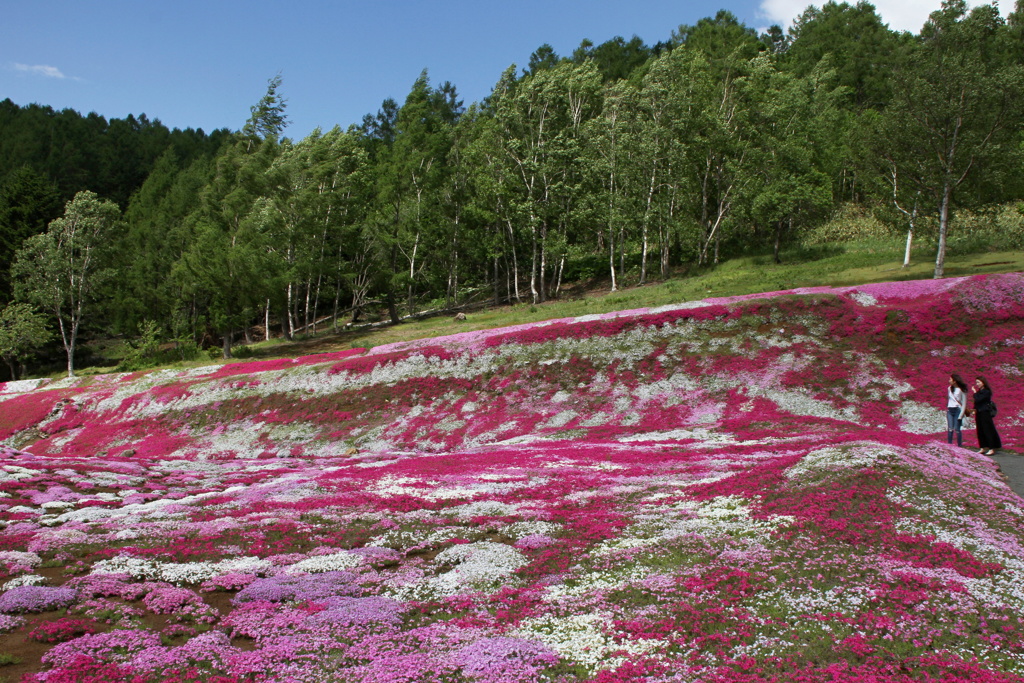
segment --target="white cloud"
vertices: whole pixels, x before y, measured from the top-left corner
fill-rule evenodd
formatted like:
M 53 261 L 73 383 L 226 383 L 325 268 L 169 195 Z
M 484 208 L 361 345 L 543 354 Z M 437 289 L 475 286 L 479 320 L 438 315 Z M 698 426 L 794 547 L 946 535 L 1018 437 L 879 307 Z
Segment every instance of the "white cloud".
M 884 22 L 893 30 L 918 33 L 926 21 L 931 12 L 938 10 L 941 5 L 940 0 L 876 0 L 872 3 Z M 819 7 L 825 2 L 808 2 L 808 0 L 762 0 L 760 10 L 767 23 L 787 26 L 812 3 Z M 972 7 L 987 3 L 977 0 L 968 0 L 968 5 Z M 851 5 L 856 4 L 856 0 L 847 0 Z
M 67 78 L 57 67 L 45 65 L 28 65 L 19 63 L 15 63 L 13 67 L 15 71 L 50 78 L 64 79 Z

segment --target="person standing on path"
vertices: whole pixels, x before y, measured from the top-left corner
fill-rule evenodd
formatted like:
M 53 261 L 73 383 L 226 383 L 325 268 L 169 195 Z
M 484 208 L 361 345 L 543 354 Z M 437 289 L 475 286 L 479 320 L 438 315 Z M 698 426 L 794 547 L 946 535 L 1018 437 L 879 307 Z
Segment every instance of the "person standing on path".
M 952 444 L 955 431 L 957 446 L 962 448 L 962 424 L 964 416 L 967 411 L 967 385 L 958 374 L 954 373 L 949 376 L 949 384 L 947 392 L 947 443 Z
M 980 447 L 979 452 L 988 455 L 994 455 L 996 450 L 1002 447 L 1001 440 L 994 424 L 994 406 L 992 389 L 986 380 L 979 376 L 971 389 L 973 393 L 974 405 L 973 413 L 975 418 L 978 441 Z

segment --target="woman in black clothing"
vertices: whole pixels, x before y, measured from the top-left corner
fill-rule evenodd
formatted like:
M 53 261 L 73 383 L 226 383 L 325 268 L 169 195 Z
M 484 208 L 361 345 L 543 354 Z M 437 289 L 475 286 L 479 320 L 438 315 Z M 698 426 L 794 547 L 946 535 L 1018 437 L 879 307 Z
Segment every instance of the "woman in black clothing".
M 987 381 L 982 377 L 977 377 L 972 390 L 974 397 L 974 408 L 973 413 L 975 417 L 977 434 L 980 449 L 979 452 L 988 455 L 994 455 L 995 451 L 1001 448 L 1001 440 L 995 427 L 992 412 L 992 399 L 993 393 Z

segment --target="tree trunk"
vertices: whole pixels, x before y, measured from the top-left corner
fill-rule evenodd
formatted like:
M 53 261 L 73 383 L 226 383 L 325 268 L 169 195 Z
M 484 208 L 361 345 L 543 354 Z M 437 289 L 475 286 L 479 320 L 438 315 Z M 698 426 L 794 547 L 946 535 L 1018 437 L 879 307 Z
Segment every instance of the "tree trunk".
M 659 230 L 663 230 L 661 253 L 661 272 L 663 279 L 668 277 L 670 262 L 671 234 L 669 227 L 674 219 L 675 199 L 674 186 L 669 198 L 667 222 L 665 218 L 660 221 Z
M 536 226 L 531 225 L 531 234 L 532 238 L 531 243 L 532 249 L 531 272 L 530 279 L 531 301 L 532 305 L 538 303 L 537 276 L 538 255 L 537 232 Z
M 270 327 L 270 314 L 269 310 L 271 305 L 270 299 L 267 299 L 265 309 L 265 341 L 269 341 L 272 337 Z
M 335 294 L 333 302 L 332 315 L 332 329 L 334 333 L 338 333 L 338 317 L 340 296 L 341 290 L 340 283 L 337 283 L 335 290 Z
M 232 336 L 233 332 L 229 330 L 223 334 L 222 341 L 222 356 L 224 359 L 228 359 L 232 358 L 231 350 Z
M 608 229 L 608 242 L 609 264 L 611 283 L 611 291 L 613 292 L 617 291 L 617 282 L 615 262 L 615 251 L 614 228 L 610 223 Z
M 649 247 L 649 225 L 654 192 L 657 178 L 656 167 L 652 167 L 645 210 L 643 218 L 642 229 L 642 256 L 641 263 L 640 284 L 645 284 L 647 275 L 647 259 Z
M 78 326 L 78 320 L 74 320 L 71 325 L 70 345 L 66 348 L 68 360 L 68 377 L 74 377 L 74 352 L 76 347 Z
M 619 258 L 619 272 L 620 278 L 625 276 L 625 246 L 626 242 L 625 235 L 625 221 L 622 221 L 619 228 L 619 238 L 618 242 Z
M 500 292 L 499 288 L 500 284 L 499 279 L 499 260 L 497 255 L 495 254 L 493 258 L 493 285 L 494 289 L 493 294 L 493 305 L 496 307 L 500 305 Z
M 781 264 L 780 251 L 781 239 L 783 227 L 783 220 L 781 219 L 776 222 L 773 255 L 775 264 Z
M 67 358 L 67 367 L 68 377 L 74 377 L 73 351 L 74 347 L 74 339 L 72 334 L 70 340 L 65 327 L 64 320 L 59 307 L 55 311 L 62 340 Z
M 286 335 L 289 340 L 293 339 L 295 331 L 293 309 L 293 285 L 290 281 L 287 286 L 286 306 L 287 312 L 287 331 Z
M 395 301 L 393 290 L 389 287 L 387 291 L 386 300 L 392 324 L 396 325 L 400 323 L 400 319 Z
M 518 261 L 517 252 L 511 222 L 508 222 L 509 234 L 509 238 L 512 256 L 512 270 L 513 292 L 514 299 L 517 303 L 521 303 L 520 290 Z
M 936 279 L 943 278 L 946 247 L 946 241 L 948 228 L 949 206 L 953 188 L 951 182 L 947 180 L 944 185 L 940 210 L 940 219 L 939 238 L 934 275 Z
M 546 275 L 547 255 L 547 224 L 545 220 L 541 227 L 540 261 L 539 274 L 539 295 L 541 303 L 547 301 L 547 279 Z
M 282 336 L 288 341 L 293 341 L 293 336 L 289 328 L 288 319 L 288 308 L 286 304 L 285 310 L 281 311 L 281 316 L 280 318 L 282 330 Z
M 305 289 L 304 312 L 304 326 L 303 331 L 305 334 L 309 334 L 310 324 L 310 300 L 312 285 L 311 280 L 307 277 Z M 313 314 L 313 319 L 315 322 L 315 311 Z

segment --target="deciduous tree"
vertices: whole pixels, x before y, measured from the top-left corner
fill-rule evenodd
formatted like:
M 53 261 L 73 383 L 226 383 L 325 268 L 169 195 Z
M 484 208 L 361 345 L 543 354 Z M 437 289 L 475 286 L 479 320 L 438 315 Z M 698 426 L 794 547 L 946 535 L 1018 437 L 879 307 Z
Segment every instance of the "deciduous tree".
M 74 376 L 74 357 L 80 328 L 100 284 L 111 272 L 105 268 L 104 250 L 110 243 L 115 227 L 120 219 L 120 210 L 113 202 L 99 198 L 95 193 L 85 191 L 77 194 L 66 206 L 64 215 L 50 223 L 46 232 L 28 239 L 17 255 L 13 270 L 18 298 L 34 303 L 51 313 L 57 322 L 67 359 L 68 376 Z

